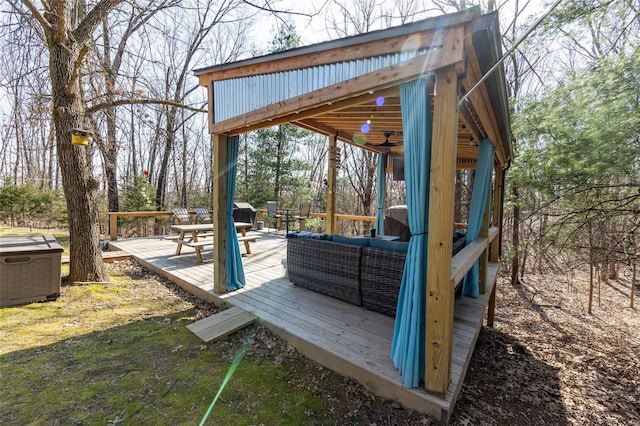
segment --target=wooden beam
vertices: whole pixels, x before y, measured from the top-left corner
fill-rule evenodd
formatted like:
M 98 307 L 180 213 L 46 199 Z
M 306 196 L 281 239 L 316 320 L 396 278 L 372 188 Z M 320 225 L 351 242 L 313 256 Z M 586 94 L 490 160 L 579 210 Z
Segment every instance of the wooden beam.
M 451 258 L 453 225 L 458 114 L 457 108 L 458 78 L 455 67 L 449 67 L 437 73 L 437 95 L 434 99 L 429 204 L 429 219 L 426 297 L 425 384 L 426 390 L 437 395 L 446 395 L 451 378 L 452 352 L 453 348 L 454 288 L 451 284 Z
M 336 179 L 337 171 L 336 167 L 332 165 L 328 155 L 327 157 L 329 162 L 328 167 L 328 178 L 327 199 L 327 203 L 326 232 L 329 234 L 334 234 L 336 230 L 335 209 L 336 199 L 335 195 L 336 187 Z M 337 136 L 329 136 L 329 152 L 333 149 L 337 149 Z
M 417 57 L 402 63 L 394 65 L 328 86 L 324 88 L 257 109 L 248 113 L 216 123 L 212 123 L 210 127 L 213 133 L 223 133 L 231 131 L 240 131 L 244 128 L 275 120 L 288 115 L 299 114 L 303 112 L 370 93 L 396 86 L 404 82 L 412 80 L 432 71 L 462 62 L 463 58 L 463 26 L 447 29 L 447 37 L 442 48 Z
M 110 241 L 117 241 L 118 231 L 118 223 L 117 221 L 118 217 L 160 217 L 173 216 L 173 212 L 169 211 L 135 211 L 131 212 L 109 212 L 109 223 Z
M 489 327 L 494 327 L 495 313 L 496 295 L 496 291 L 497 283 L 492 286 L 492 287 L 488 304 L 487 311 L 487 326 Z
M 481 255 L 486 248 L 488 242 L 486 238 L 478 238 L 467 245 L 452 258 L 451 273 L 451 283 L 454 287 L 460 280 L 462 280 Z
M 251 131 L 273 126 L 280 124 L 304 120 L 310 117 L 315 117 L 330 111 L 339 111 L 355 105 L 361 105 L 370 102 L 375 102 L 376 98 L 380 96 L 385 96 L 389 93 L 394 93 L 398 90 L 394 88 L 383 90 L 373 93 L 367 93 L 359 97 L 346 99 L 338 102 L 334 102 L 306 111 L 297 111 L 291 114 L 276 118 L 269 119 L 265 122 L 262 122 L 229 131 L 229 135 L 237 135 Z M 210 127 L 214 124 L 210 122 Z
M 226 231 L 227 226 L 226 219 L 226 207 L 227 197 L 226 193 L 227 173 L 226 163 L 228 143 L 226 134 L 214 134 L 212 139 L 213 147 L 213 168 L 212 172 L 213 190 L 213 209 L 212 218 L 215 229 L 213 237 L 214 242 L 213 257 L 214 293 L 222 294 L 226 292 Z
M 500 166 L 495 168 L 495 176 L 493 208 L 493 225 L 497 227 L 500 235 L 499 240 L 492 242 L 491 246 L 490 257 L 490 262 L 498 262 L 500 258 L 500 243 L 502 232 L 502 203 L 503 185 L 504 183 L 503 178 L 504 172 Z
M 333 127 L 327 126 L 312 119 L 307 119 L 298 121 L 292 123 L 308 130 L 327 135 L 332 137 L 337 135 L 338 140 L 342 141 L 346 143 L 352 143 L 353 135 L 350 133 L 345 132 Z
M 487 193 L 483 216 L 479 233 L 479 238 L 488 238 L 489 234 L 492 201 L 491 194 L 493 171 L 493 162 L 492 160 L 489 172 L 490 176 L 487 188 L 484 189 Z M 486 246 L 479 259 L 479 290 L 480 294 L 484 294 L 486 289 L 488 276 L 489 245 Z
M 214 85 L 214 81 L 210 81 L 208 84 L 207 94 L 208 98 L 208 122 L 209 134 L 213 134 L 212 124 L 215 122 L 215 104 Z
M 383 40 L 323 51 L 312 54 L 306 54 L 284 59 L 263 62 L 258 64 L 248 64 L 244 67 L 225 69 L 199 75 L 199 84 L 205 86 L 208 82 L 233 78 L 245 77 L 319 66 L 333 63 L 342 62 L 401 52 L 406 45 L 408 37 L 404 35 Z M 419 38 L 412 37 L 412 48 L 424 49 L 430 47 L 442 47 L 450 29 L 437 29 L 417 34 Z
M 500 164 L 503 165 L 506 161 L 506 155 L 504 151 L 504 145 L 490 99 L 487 92 L 486 83 L 484 83 L 469 95 L 469 102 L 472 106 L 473 111 L 477 116 L 490 140 L 496 145 L 496 153 L 499 159 Z M 467 69 L 466 78 L 462 80 L 462 85 L 465 90 L 469 90 L 474 84 L 482 78 L 482 72 L 478 61 L 475 55 L 467 55 Z M 465 39 L 467 51 L 473 52 L 472 35 L 468 32 Z

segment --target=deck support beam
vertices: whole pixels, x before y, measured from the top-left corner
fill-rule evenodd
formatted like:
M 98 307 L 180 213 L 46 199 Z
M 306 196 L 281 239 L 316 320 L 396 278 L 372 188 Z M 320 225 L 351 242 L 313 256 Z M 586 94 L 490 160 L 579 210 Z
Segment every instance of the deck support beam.
M 226 208 L 227 196 L 226 192 L 227 178 L 226 162 L 227 156 L 228 139 L 226 135 L 222 134 L 213 134 L 213 167 L 212 171 L 213 193 L 213 211 L 212 218 L 215 230 L 213 237 L 214 244 L 213 255 L 213 259 L 214 293 L 221 294 L 226 292 Z
M 486 188 L 484 189 L 487 193 L 483 217 L 479 234 L 479 238 L 488 238 L 491 219 L 492 205 L 491 193 L 493 173 L 493 162 L 492 160 L 489 173 L 489 181 Z M 479 290 L 481 294 L 484 294 L 487 286 L 489 251 L 489 246 L 487 246 L 479 258 Z
M 458 77 L 455 67 L 451 66 L 437 72 L 437 94 L 434 98 L 430 178 L 428 246 L 426 296 L 425 387 L 426 391 L 442 396 L 446 394 L 451 378 L 454 313 L 454 286 L 451 280 L 451 260 L 454 205 L 458 117 L 457 99 L 458 91 Z
M 494 195 L 493 204 L 493 219 L 492 221 L 493 225 L 497 227 L 499 231 L 499 239 L 494 241 L 491 245 L 490 260 L 492 262 L 498 262 L 500 258 L 500 251 L 502 231 L 502 212 L 504 184 L 504 172 L 501 167 L 495 167 Z
M 494 226 L 498 228 L 498 238 L 494 239 L 490 246 L 489 258 L 490 262 L 499 262 L 501 253 L 500 253 L 502 234 L 503 193 L 504 189 L 504 170 L 499 166 L 495 168 L 494 194 L 493 205 L 493 215 L 492 222 Z M 494 327 L 496 300 L 496 292 L 497 282 L 492 289 L 487 308 L 487 327 Z
M 336 191 L 336 181 L 337 169 L 335 164 L 331 160 L 331 152 L 338 149 L 337 147 L 338 135 L 331 135 L 329 138 L 329 156 L 327 187 L 327 206 L 326 227 L 326 231 L 328 234 L 332 234 L 336 233 L 335 207 L 336 201 L 335 193 Z

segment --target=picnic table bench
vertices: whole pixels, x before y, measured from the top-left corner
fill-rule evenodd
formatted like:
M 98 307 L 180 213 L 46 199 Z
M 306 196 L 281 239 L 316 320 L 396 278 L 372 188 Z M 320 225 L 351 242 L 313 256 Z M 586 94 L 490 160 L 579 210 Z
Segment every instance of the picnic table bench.
M 202 263 L 202 258 L 201 249 L 210 245 L 213 246 L 214 242 L 214 238 L 205 238 L 213 236 L 213 224 L 183 224 L 170 226 L 172 230 L 179 234 L 165 237 L 165 239 L 173 241 L 177 244 L 176 251 L 176 255 L 181 254 L 182 245 L 194 248 L 198 262 Z M 257 236 L 246 236 L 246 230 L 251 228 L 251 223 L 237 222 L 235 224 L 236 230 L 241 232 L 241 236 L 237 240 L 244 243 L 245 249 L 247 254 L 251 254 L 250 242 L 255 242 L 261 237 Z

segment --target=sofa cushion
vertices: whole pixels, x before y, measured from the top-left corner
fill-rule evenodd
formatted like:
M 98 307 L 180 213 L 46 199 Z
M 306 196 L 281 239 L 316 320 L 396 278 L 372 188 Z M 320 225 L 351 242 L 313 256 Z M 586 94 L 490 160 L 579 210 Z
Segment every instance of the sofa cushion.
M 335 234 L 333 237 L 332 241 L 337 243 L 346 244 L 362 247 L 366 247 L 370 246 L 370 238 L 354 237 L 353 238 Z
M 370 240 L 370 246 L 374 248 L 385 250 L 390 250 L 400 252 L 407 253 L 409 244 L 408 242 L 390 241 L 381 239 L 374 238 Z

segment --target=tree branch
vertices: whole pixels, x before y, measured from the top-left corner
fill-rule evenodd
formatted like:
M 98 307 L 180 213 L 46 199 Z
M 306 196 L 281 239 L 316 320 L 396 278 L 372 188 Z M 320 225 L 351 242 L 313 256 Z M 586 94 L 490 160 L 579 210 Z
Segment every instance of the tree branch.
M 207 113 L 207 109 L 188 106 L 171 100 L 161 99 L 143 99 L 140 98 L 136 99 L 122 99 L 109 102 L 99 103 L 86 108 L 86 113 L 89 114 L 105 109 L 117 106 L 125 105 L 148 104 L 166 105 L 173 106 L 195 112 Z
M 90 38 L 91 34 L 106 17 L 113 8 L 120 3 L 124 2 L 124 0 L 100 0 L 82 20 L 78 26 L 72 31 L 72 35 L 75 41 L 79 43 L 84 43 Z
M 40 12 L 34 4 L 29 0 L 19 0 L 31 13 L 31 18 L 35 19 L 39 23 L 41 27 L 39 28 L 34 27 L 31 23 L 32 20 L 23 9 L 19 8 L 15 0 L 10 0 L 9 3 L 12 8 L 21 16 L 26 19 L 25 20 L 35 31 L 39 33 L 44 41 L 46 40 L 51 33 L 51 25 Z

